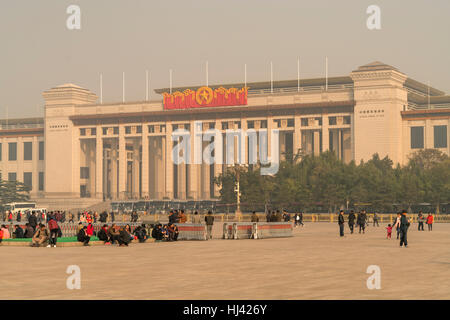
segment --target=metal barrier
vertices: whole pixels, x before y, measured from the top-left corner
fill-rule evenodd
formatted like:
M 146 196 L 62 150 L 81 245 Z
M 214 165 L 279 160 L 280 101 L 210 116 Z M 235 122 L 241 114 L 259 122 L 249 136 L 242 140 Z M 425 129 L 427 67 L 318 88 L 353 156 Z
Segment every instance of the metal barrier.
M 252 239 L 253 237 L 253 225 L 256 223 L 248 222 L 234 222 L 233 225 L 233 234 L 232 238 L 235 239 Z
M 177 224 L 179 223 L 175 224 L 178 228 L 179 233 L 178 236 L 178 240 L 207 240 L 207 238 L 206 225 L 200 224 Z
M 257 239 L 271 238 L 284 237 L 289 237 L 293 236 L 293 227 L 292 223 L 288 222 L 268 222 L 270 223 L 264 222 L 266 223 L 255 223 L 254 238 Z
M 223 225 L 223 239 L 232 239 L 233 235 L 233 223 L 224 222 Z

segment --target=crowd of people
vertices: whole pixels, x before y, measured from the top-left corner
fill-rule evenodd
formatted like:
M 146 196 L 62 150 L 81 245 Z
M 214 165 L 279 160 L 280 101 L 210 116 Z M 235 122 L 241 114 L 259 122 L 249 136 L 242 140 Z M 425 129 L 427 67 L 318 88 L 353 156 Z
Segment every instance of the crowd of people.
M 404 246 L 405 248 L 408 246 L 407 233 L 412 221 L 411 218 L 407 218 L 407 210 L 402 211 L 397 213 L 397 216 L 393 225 L 389 224 L 386 228 L 387 233 L 386 238 L 391 240 L 392 236 L 392 230 L 396 229 L 397 240 L 400 240 L 400 247 Z M 368 224 L 368 219 L 366 211 L 364 209 L 359 213 L 355 213 L 352 209 L 348 216 L 348 224 L 351 235 L 354 233 L 355 222 L 356 220 L 356 226 L 359 227 L 359 233 L 365 233 L 365 229 Z M 425 218 L 422 211 L 420 211 L 417 218 L 418 224 L 418 231 L 424 231 L 423 223 L 426 222 L 428 226 L 428 230 L 432 232 L 432 227 L 434 219 L 431 213 Z M 338 217 L 339 233 L 341 237 L 344 237 L 344 228 L 345 222 L 344 211 L 341 210 Z M 373 216 L 373 226 L 379 226 L 378 222 L 379 218 L 376 212 Z

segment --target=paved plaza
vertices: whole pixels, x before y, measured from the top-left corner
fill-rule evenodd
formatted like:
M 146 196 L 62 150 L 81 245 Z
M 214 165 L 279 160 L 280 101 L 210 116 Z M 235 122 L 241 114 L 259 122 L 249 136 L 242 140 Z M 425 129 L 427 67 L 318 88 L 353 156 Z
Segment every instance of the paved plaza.
M 338 237 L 338 225 L 334 223 L 308 223 L 303 227 L 295 228 L 293 238 L 254 240 L 220 240 L 221 224 L 215 226 L 215 239 L 211 241 L 188 241 L 169 243 L 132 244 L 128 247 L 105 246 L 56 248 L 0 247 L 0 299 L 450 299 L 450 224 L 435 224 L 432 232 L 417 232 L 417 224 L 413 224 L 408 235 L 410 247 L 401 249 L 397 240 L 385 240 L 385 225 L 376 228 L 370 226 L 365 234 L 348 234 L 348 228 L 344 238 Z M 81 290 L 66 289 L 66 270 L 69 265 L 78 265 L 81 269 Z M 381 269 L 381 290 L 368 290 L 366 283 L 369 276 L 366 272 L 368 265 L 378 265 Z

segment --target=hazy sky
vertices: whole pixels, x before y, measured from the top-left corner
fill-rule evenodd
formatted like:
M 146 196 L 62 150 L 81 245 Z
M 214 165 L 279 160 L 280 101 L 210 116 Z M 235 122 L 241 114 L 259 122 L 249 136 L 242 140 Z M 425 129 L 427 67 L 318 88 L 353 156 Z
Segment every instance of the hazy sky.
M 243 81 L 245 62 L 248 70 L 248 82 L 270 80 L 269 62 L 273 61 L 275 80 L 297 79 L 297 56 L 301 57 L 301 73 L 304 78 L 325 76 L 324 57 L 329 56 L 329 76 L 347 75 L 359 66 L 377 60 L 394 66 L 411 77 L 450 93 L 450 38 L 450 0 L 444 0 L 326 0 L 302 1 L 276 0 L 35 0 L 0 0 L 0 118 L 5 118 L 7 106 L 10 118 L 43 115 L 42 91 L 67 82 L 72 82 L 99 94 L 99 72 L 103 73 L 103 88 L 104 102 L 122 101 L 122 71 L 126 72 L 126 101 L 144 100 L 145 96 L 145 69 L 151 72 L 151 99 L 159 99 L 152 89 L 169 86 L 169 69 L 173 69 L 173 86 L 197 85 L 205 83 L 204 61 L 209 60 L 209 83 L 213 84 Z M 381 7 L 381 30 L 369 31 L 366 26 L 366 8 L 373 3 Z M 81 30 L 67 30 L 67 7 L 72 4 L 81 6 Z

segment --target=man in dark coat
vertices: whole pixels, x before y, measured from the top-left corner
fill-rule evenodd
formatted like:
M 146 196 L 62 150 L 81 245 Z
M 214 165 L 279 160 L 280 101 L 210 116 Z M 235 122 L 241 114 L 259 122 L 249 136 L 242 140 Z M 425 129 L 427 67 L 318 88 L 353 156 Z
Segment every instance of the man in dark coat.
M 107 219 L 107 213 L 104 211 L 100 214 L 100 218 L 99 219 L 101 223 L 106 223 Z
M 362 229 L 364 235 L 365 231 L 366 219 L 366 214 L 365 210 L 362 210 L 358 217 L 359 219 L 359 232 L 360 234 Z
M 340 236 L 343 237 L 344 235 L 344 222 L 345 224 L 344 216 L 344 211 L 342 210 L 341 209 L 338 217 L 338 220 Z
M 31 224 L 27 223 L 26 224 L 25 232 L 23 238 L 32 238 L 34 234 L 34 229 L 29 225 Z
M 14 234 L 13 232 L 15 238 L 24 238 L 24 233 L 23 229 L 19 225 L 15 225 L 15 229 Z
M 353 234 L 355 221 L 355 214 L 353 210 L 351 210 L 349 214 L 348 221 L 349 228 L 351 232 L 351 234 Z
M 34 229 L 32 230 L 36 230 L 36 227 L 38 223 L 37 220 L 37 218 L 34 212 L 33 212 L 29 219 L 29 225 Z
M 408 244 L 407 241 L 407 231 L 410 225 L 410 223 L 407 218 L 406 216 L 407 212 L 406 210 L 403 210 L 401 215 L 400 222 L 400 233 L 401 231 L 400 240 L 400 246 L 401 248 L 404 243 L 405 248 L 406 248 Z

